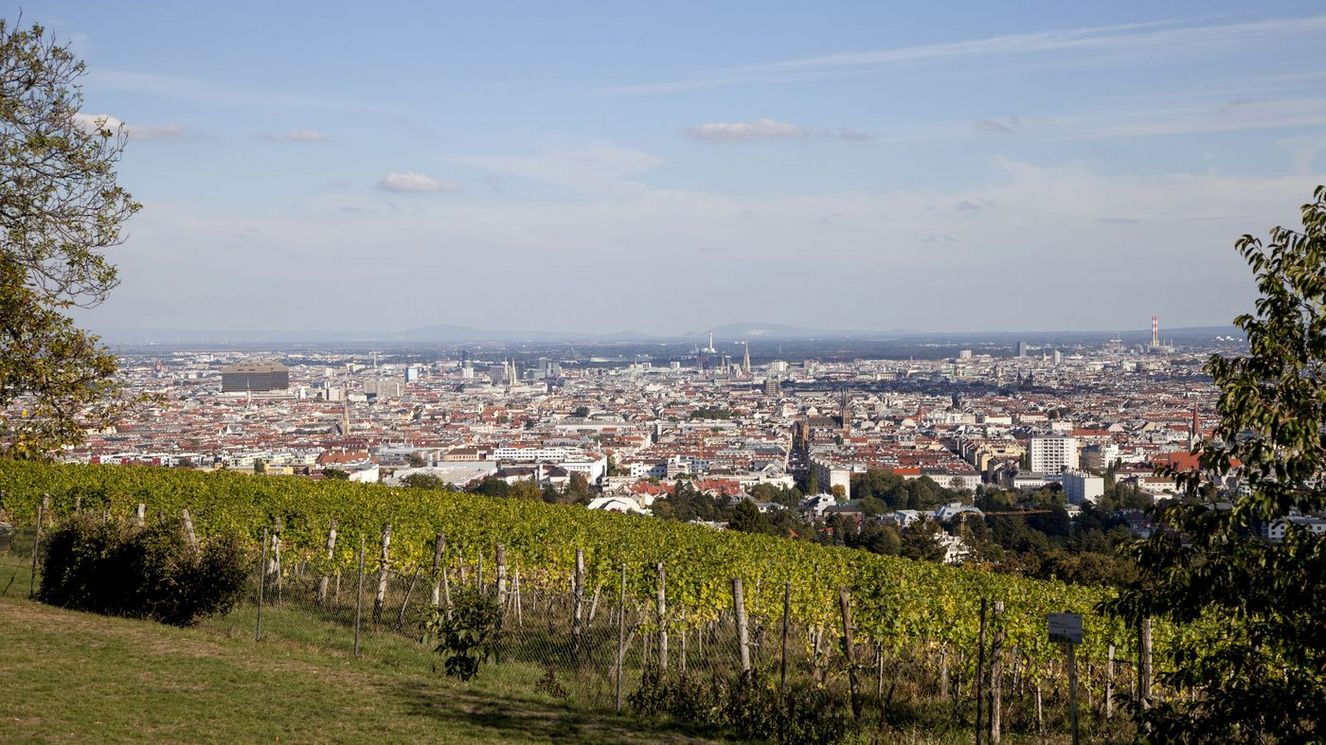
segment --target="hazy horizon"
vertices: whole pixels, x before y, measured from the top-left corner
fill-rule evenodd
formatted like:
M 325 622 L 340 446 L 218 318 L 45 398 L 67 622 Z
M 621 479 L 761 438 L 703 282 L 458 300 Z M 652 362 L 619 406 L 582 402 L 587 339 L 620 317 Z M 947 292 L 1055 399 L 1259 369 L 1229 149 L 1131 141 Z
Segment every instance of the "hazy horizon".
M 131 132 L 119 179 L 145 206 L 111 255 L 124 281 L 104 306 L 76 314 L 91 329 L 406 329 L 434 325 L 601 334 L 630 330 L 669 337 L 747 319 L 808 328 L 927 331 L 1144 328 L 1153 314 L 1167 327 L 1222 326 L 1252 305 L 1256 287 L 1232 245 L 1239 235 L 1299 224 L 1297 209 L 1326 178 L 1325 14 L 1309 2 L 1068 5 L 903 7 L 850 3 L 789 8 L 750 3 L 578 4 L 447 7 L 408 2 L 365 9 L 337 0 L 317 5 L 99 5 L 57 0 L 24 10 L 23 21 L 43 23 L 87 61 L 84 115 L 124 121 Z

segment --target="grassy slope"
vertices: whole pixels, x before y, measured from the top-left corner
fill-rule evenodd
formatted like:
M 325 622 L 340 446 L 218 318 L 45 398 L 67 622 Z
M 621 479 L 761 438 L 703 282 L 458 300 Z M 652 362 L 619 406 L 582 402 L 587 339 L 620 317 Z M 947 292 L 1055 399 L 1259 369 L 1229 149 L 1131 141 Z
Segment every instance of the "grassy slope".
M 571 710 L 534 691 L 539 670 L 513 664 L 487 669 L 468 687 L 433 674 L 422 646 L 388 634 L 366 636 L 363 657 L 355 660 L 344 646 L 345 630 L 294 609 L 264 612 L 264 641 L 254 644 L 251 606 L 189 630 L 62 610 L 27 601 L 27 570 L 15 556 L 0 558 L 0 591 L 17 569 L 19 577 L 0 602 L 0 700 L 5 742 L 216 742 L 411 741 L 450 743 L 473 742 L 697 742 L 674 732 L 647 730 L 637 723 L 594 712 Z

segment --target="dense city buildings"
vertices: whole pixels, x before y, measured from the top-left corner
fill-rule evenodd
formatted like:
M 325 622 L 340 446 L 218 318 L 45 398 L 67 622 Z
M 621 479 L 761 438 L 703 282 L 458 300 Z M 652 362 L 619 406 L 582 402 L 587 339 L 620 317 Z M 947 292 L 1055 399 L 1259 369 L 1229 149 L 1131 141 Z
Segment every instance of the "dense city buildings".
M 1165 469 L 1193 467 L 1196 449 L 1214 421 L 1215 390 L 1200 369 L 1206 355 L 1226 341 L 1163 351 L 1144 343 L 1129 348 L 1113 338 L 1101 343 L 1069 343 L 954 346 L 925 358 L 872 359 L 841 348 L 797 361 L 778 356 L 781 344 L 715 343 L 628 354 L 610 349 L 498 346 L 476 349 L 272 352 L 123 350 L 121 376 L 130 390 L 156 394 L 154 407 L 136 411 L 63 453 L 68 460 L 236 470 L 317 478 L 329 474 L 398 486 L 419 475 L 463 489 L 492 479 L 564 491 L 574 480 L 594 493 L 590 507 L 646 514 L 681 481 L 726 501 L 777 492 L 823 498 L 800 508 L 812 520 L 854 511 L 853 483 L 867 474 L 884 472 L 908 482 L 925 480 L 968 505 L 976 495 L 1002 490 L 1053 490 L 1069 512 L 1099 503 L 1108 490 L 1123 486 L 1154 500 L 1175 496 L 1179 488 Z

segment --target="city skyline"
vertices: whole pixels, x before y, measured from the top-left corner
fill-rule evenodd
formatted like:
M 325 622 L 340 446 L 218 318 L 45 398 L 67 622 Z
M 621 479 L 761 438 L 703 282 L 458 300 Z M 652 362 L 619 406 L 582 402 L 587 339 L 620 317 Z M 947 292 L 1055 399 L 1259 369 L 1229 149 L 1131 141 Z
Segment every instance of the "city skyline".
M 1035 6 L 1016 16 L 975 4 L 960 12 L 847 4 L 802 10 L 756 6 L 507 6 L 503 9 L 392 6 L 365 16 L 345 5 L 269 8 L 92 7 L 58 1 L 24 13 L 66 40 L 88 61 L 84 114 L 126 122 L 132 139 L 120 169 L 123 182 L 146 206 L 128 225 L 129 241 L 109 254 L 124 281 L 104 306 L 77 315 L 90 328 L 401 330 L 431 325 L 675 335 L 745 318 L 810 328 L 954 330 L 1135 329 L 1156 312 L 1173 327 L 1218 326 L 1250 308 L 1255 289 L 1232 244 L 1239 235 L 1297 223 L 1296 209 L 1323 178 L 1326 54 L 1316 43 L 1326 19 L 1309 3 L 1083 7 Z

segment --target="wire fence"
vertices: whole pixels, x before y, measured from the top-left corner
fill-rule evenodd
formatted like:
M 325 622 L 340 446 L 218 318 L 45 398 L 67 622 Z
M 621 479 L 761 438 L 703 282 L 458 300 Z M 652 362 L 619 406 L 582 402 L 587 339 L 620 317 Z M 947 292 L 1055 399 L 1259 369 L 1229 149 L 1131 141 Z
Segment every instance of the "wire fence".
M 580 709 L 615 712 L 648 710 L 647 689 L 661 678 L 698 691 L 719 689 L 744 679 L 770 690 L 814 690 L 864 728 L 942 727 L 944 732 L 983 730 L 989 742 L 998 742 L 1000 729 L 1054 736 L 1066 733 L 1074 703 L 1067 694 L 1068 664 L 1032 663 L 1014 648 L 1001 647 L 995 614 L 979 649 L 954 649 L 939 645 L 894 645 L 889 640 L 859 636 L 851 618 L 853 599 L 848 589 L 841 589 L 839 618 L 813 623 L 794 617 L 788 601 L 779 615 L 747 613 L 742 577 L 732 577 L 730 603 L 707 618 L 688 618 L 681 603 L 669 603 L 666 564 L 616 567 L 616 577 L 588 577 L 582 551 L 560 581 L 550 582 L 545 566 L 535 576 L 507 558 L 498 544 L 477 561 L 447 551 L 440 539 L 431 564 L 409 567 L 391 562 L 387 537 L 376 548 L 361 542 L 357 573 L 322 573 L 309 560 L 283 561 L 279 536 L 268 533 L 260 543 L 249 600 L 257 607 L 255 636 L 262 637 L 262 609 L 289 605 L 314 612 L 343 629 L 345 645 L 359 655 L 361 630 L 369 628 L 429 645 L 428 620 L 450 611 L 457 597 L 472 591 L 493 599 L 501 610 L 494 664 L 520 663 L 541 669 L 538 690 Z M 1142 668 L 1112 649 L 1109 659 L 1079 661 L 1081 726 L 1094 741 L 1125 741 L 1130 730 L 1116 700 L 1139 687 Z M 0 549 L 31 561 L 35 588 L 41 565 L 40 534 L 35 525 L 0 530 Z M 653 575 L 656 593 L 647 599 L 627 592 L 627 573 Z M 141 511 L 130 520 L 144 521 Z

